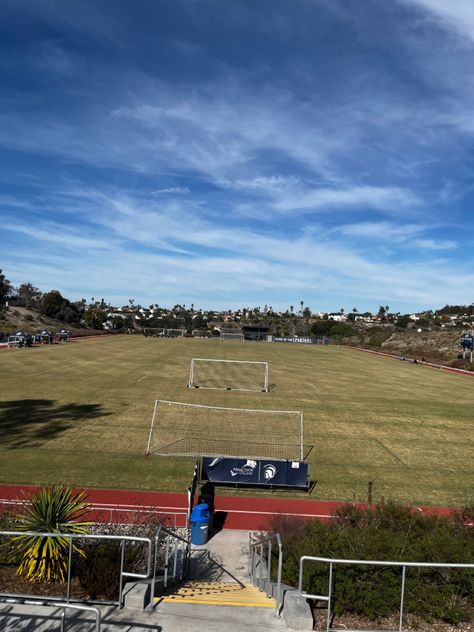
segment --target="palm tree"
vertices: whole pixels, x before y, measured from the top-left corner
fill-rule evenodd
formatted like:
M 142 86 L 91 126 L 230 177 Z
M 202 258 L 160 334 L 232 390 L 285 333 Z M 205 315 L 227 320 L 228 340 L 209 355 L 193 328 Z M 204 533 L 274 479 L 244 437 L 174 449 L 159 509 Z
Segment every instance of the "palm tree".
M 74 493 L 71 487 L 56 486 L 42 488 L 30 498 L 29 503 L 16 518 L 21 521 L 16 530 L 28 532 L 64 534 L 85 534 L 87 526 L 92 523 L 79 521 L 89 510 L 89 506 L 85 500 L 85 492 Z M 68 561 L 69 541 L 68 537 L 34 536 L 21 535 L 14 538 L 16 553 L 20 553 L 24 557 L 16 572 L 31 581 L 63 582 L 66 578 Z M 72 549 L 84 557 L 83 551 L 74 544 Z

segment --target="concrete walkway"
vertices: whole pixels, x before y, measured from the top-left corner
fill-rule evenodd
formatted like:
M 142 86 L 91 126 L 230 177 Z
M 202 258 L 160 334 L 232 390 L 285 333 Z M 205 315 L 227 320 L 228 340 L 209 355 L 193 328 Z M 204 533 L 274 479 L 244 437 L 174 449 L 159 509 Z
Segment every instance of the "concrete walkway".
M 152 611 L 100 607 L 102 618 L 101 632 L 239 632 L 281 630 L 292 632 L 293 629 L 286 626 L 283 619 L 276 618 L 274 609 L 159 602 Z M 191 569 L 190 579 L 207 580 L 221 582 L 235 582 L 244 584 L 249 582 L 247 571 L 249 531 L 244 531 L 227 529 L 214 533 L 206 545 L 192 546 Z M 61 632 L 61 610 L 57 607 L 30 605 L 19 605 L 0 602 L 0 632 Z M 93 615 L 75 611 L 68 611 L 66 632 L 94 632 L 95 628 Z
M 101 632 L 223 632 L 247 632 L 251 630 L 283 630 L 293 632 L 293 628 L 288 628 L 282 619 L 277 619 L 273 611 L 241 607 L 237 608 L 221 606 L 203 606 L 186 604 L 171 604 L 161 603 L 151 612 L 121 610 L 111 607 L 101 607 L 102 619 Z M 0 631 L 5 632 L 53 632 L 62 630 L 59 608 L 27 605 L 14 605 L 2 603 L 0 607 Z M 66 632 L 95 632 L 93 616 L 71 612 L 67 618 Z
M 213 533 L 207 544 L 198 546 L 192 545 L 190 572 L 189 579 L 194 579 L 214 581 L 248 583 L 248 570 L 249 531 L 226 529 Z

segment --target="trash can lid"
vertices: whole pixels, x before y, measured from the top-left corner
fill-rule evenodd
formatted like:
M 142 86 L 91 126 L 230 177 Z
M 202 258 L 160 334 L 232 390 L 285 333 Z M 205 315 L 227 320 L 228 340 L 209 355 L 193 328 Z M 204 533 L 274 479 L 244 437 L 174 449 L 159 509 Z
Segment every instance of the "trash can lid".
M 208 519 L 210 513 L 208 504 L 203 503 L 197 505 L 192 509 L 190 519 L 195 521 L 201 519 Z

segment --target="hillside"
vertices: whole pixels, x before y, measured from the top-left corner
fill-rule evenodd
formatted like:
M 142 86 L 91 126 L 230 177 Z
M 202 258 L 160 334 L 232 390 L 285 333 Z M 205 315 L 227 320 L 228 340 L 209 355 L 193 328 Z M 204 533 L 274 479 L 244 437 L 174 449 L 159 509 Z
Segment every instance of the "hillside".
M 406 357 L 419 359 L 423 358 L 427 361 L 473 370 L 469 362 L 459 358 L 461 352 L 460 343 L 461 330 L 457 329 L 418 332 L 415 328 L 407 329 L 392 328 L 371 328 L 350 339 L 349 344 L 359 344 L 364 347 Z
M 71 330 L 84 329 L 82 325 L 66 323 L 41 314 L 36 310 L 29 309 L 24 307 L 9 307 L 2 312 L 3 318 L 0 318 L 0 332 L 12 333 L 21 330 L 31 334 L 45 329 L 53 331 L 57 331 L 64 327 Z

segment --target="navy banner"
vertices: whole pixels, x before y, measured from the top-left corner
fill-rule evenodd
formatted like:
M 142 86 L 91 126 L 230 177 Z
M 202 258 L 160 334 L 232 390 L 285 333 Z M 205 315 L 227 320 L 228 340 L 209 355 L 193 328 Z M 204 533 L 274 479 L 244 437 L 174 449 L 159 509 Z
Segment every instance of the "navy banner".
M 317 342 L 316 339 L 311 338 L 307 337 L 277 337 L 273 336 L 273 342 L 285 342 L 289 343 L 310 344 L 314 344 Z
M 202 461 L 201 478 L 210 482 L 243 485 L 290 487 L 308 489 L 308 463 L 297 461 L 284 461 L 265 459 L 255 460 L 224 457 L 220 458 L 203 457 Z

